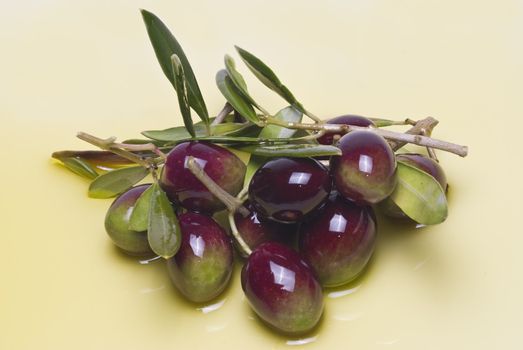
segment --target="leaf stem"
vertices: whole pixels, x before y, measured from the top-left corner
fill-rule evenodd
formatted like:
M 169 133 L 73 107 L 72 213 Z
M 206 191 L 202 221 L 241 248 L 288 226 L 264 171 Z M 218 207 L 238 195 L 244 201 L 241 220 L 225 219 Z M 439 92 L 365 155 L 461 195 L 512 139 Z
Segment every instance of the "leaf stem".
M 239 247 L 240 253 L 243 257 L 248 257 L 252 252 L 251 248 L 248 245 L 241 236 L 237 228 L 234 218 L 234 214 L 233 212 L 229 212 L 228 216 L 229 224 L 231 229 L 231 233 L 237 243 Z
M 229 211 L 233 213 L 237 211 L 244 215 L 248 215 L 249 211 L 244 207 L 242 202 L 238 199 L 231 195 L 219 186 L 214 180 L 209 177 L 196 161 L 194 157 L 190 156 L 187 161 L 187 167 L 195 177 L 199 179 L 206 188 L 224 204 L 225 204 Z

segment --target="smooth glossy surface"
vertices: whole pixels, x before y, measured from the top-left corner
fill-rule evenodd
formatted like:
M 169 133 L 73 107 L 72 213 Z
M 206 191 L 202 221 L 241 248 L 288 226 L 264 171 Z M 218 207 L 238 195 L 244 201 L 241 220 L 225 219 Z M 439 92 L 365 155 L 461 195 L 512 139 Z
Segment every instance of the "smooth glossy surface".
M 357 115 L 348 115 L 344 115 L 330 119 L 326 123 L 333 124 L 343 124 L 364 127 L 370 126 L 375 124 L 371 120 L 365 117 Z M 328 145 L 336 144 L 335 138 L 338 139 L 346 133 L 327 133 L 316 140 L 321 144 Z
M 309 331 L 315 327 L 319 321 L 323 310 L 323 295 L 321 287 L 310 268 L 293 249 L 277 243 L 269 242 L 261 245 L 250 255 L 242 270 L 241 280 L 243 289 L 248 300 L 257 315 L 269 325 L 281 332 L 292 334 L 299 334 Z
M 253 249 L 265 242 L 271 241 L 288 242 L 292 239 L 296 229 L 293 225 L 287 225 L 268 220 L 263 220 L 250 203 L 247 202 L 243 204 L 249 211 L 249 215 L 243 216 L 241 213 L 237 212 L 234 217 L 235 223 L 239 233 L 250 248 Z
M 213 219 L 202 214 L 188 212 L 178 217 L 182 234 L 182 241 L 179 252 L 167 261 L 170 277 L 176 287 L 188 300 L 201 303 L 209 301 L 220 295 L 229 282 L 233 268 L 233 251 L 232 242 L 225 232 Z
M 342 156 L 336 156 L 331 158 L 331 170 L 336 188 L 341 195 L 348 199 L 365 204 L 374 204 L 380 202 L 392 193 L 396 184 L 396 179 L 395 175 L 396 167 L 396 162 L 394 154 L 386 141 L 382 137 L 367 131 L 353 131 L 340 139 L 337 145 L 342 151 Z
M 1 2 L 0 41 L 2 45 L 0 99 L 2 182 L 0 252 L 0 350 L 174 349 L 322 350 L 329 349 L 399 350 L 468 349 L 520 349 L 523 300 L 522 208 L 523 188 L 520 132 L 523 128 L 521 93 L 523 50 L 523 8 L 520 1 L 363 0 L 301 1 L 179 1 L 26 0 Z M 86 198 L 88 181 L 77 177 L 48 159 L 55 150 L 92 148 L 74 137 L 80 129 L 103 138 L 115 135 L 121 140 L 139 136 L 140 131 L 182 125 L 173 87 L 164 77 L 147 38 L 139 11 L 140 7 L 155 11 L 174 30 L 190 60 L 212 116 L 224 106 L 213 78 L 226 52 L 234 56 L 253 96 L 270 111 L 277 111 L 286 103 L 255 80 L 234 52 L 233 44 L 243 45 L 271 65 L 290 90 L 316 115 L 351 113 L 394 119 L 434 117 L 440 121 L 433 136 L 470 146 L 468 158 L 437 152 L 449 182 L 449 218 L 441 225 L 416 229 L 381 217 L 376 251 L 364 276 L 340 290 L 337 298 L 327 297 L 322 325 L 312 334 L 298 339 L 276 335 L 258 321 L 243 296 L 237 267 L 219 308 L 204 314 L 177 294 L 160 259 L 145 265 L 120 253 L 109 240 L 102 223 L 111 201 Z M 424 151 L 409 145 L 409 152 Z M 312 343 L 297 347 L 300 341 Z
M 129 223 L 132 212 L 139 197 L 151 184 L 144 184 L 133 188 L 125 192 L 115 199 L 108 210 L 105 217 L 105 228 L 107 233 L 115 245 L 122 249 L 125 253 L 132 255 L 152 255 L 153 253 L 148 243 L 147 232 L 138 232 L 129 229 Z
M 363 270 L 367 264 L 374 250 L 377 234 L 377 226 L 372 207 L 368 206 L 360 206 L 336 196 L 330 199 L 318 215 L 302 225 L 299 232 L 299 250 L 301 255 L 313 270 L 323 286 L 330 287 L 346 284 L 356 278 Z
M 269 161 L 256 171 L 251 180 L 249 187 L 249 197 L 257 212 L 266 218 L 283 223 L 294 223 L 300 220 L 317 208 L 327 199 L 331 189 L 331 180 L 327 168 L 317 161 L 310 158 L 277 158 Z
M 169 152 L 161 177 L 161 184 L 171 200 L 181 204 L 185 208 L 192 211 L 211 213 L 225 208 L 224 204 L 211 194 L 207 189 L 190 171 L 187 167 L 187 161 L 190 156 L 194 157 L 197 163 L 211 179 L 215 181 L 220 187 L 234 196 L 241 190 L 245 173 L 246 166 L 236 155 L 224 148 L 214 144 L 201 142 L 185 142 L 178 145 Z

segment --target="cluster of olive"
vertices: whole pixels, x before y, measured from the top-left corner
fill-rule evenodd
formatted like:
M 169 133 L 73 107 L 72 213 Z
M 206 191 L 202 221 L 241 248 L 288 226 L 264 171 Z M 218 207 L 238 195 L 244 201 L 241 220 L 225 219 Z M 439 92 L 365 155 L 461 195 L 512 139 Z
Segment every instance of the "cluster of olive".
M 338 286 L 350 282 L 362 272 L 373 252 L 377 233 L 377 224 L 372 205 L 382 202 L 386 213 L 398 217 L 407 217 L 388 198 L 396 186 L 396 158 L 426 172 L 439 181 L 442 187 L 446 186 L 445 174 L 437 162 L 420 154 L 401 154 L 396 156 L 387 142 L 380 136 L 366 130 L 357 130 L 344 135 L 328 133 L 317 141 L 327 144 L 335 142 L 343 154 L 331 157 L 328 168 L 325 161 L 312 158 L 273 158 L 265 162 L 252 176 L 242 208 L 234 213 L 234 228 L 250 253 L 242 269 L 242 287 L 253 309 L 269 325 L 285 333 L 298 334 L 312 329 L 320 319 L 323 309 L 322 287 Z M 209 301 L 219 295 L 226 287 L 233 269 L 233 240 L 211 216 L 225 208 L 221 198 L 217 198 L 194 174 L 188 165 L 192 159 L 216 185 L 232 196 L 238 195 L 243 187 L 246 165 L 233 153 L 217 144 L 195 141 L 179 143 L 168 154 L 158 182 L 178 211 L 182 239 L 179 251 L 166 261 L 172 282 L 188 300 L 199 302 Z M 129 219 L 137 201 L 150 185 L 139 185 L 118 196 L 106 215 L 105 226 L 114 243 L 130 254 L 152 254 L 146 233 L 129 230 Z M 366 118 L 355 116 L 344 116 L 328 122 L 373 128 L 373 122 Z M 240 255 L 246 255 L 246 251 L 240 248 Z M 293 238 L 297 232 L 297 243 Z

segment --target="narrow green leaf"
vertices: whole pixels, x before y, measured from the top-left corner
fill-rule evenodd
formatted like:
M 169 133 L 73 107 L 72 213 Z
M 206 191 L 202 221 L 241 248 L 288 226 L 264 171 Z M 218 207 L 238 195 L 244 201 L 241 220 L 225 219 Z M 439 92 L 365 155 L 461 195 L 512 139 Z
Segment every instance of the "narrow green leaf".
M 129 229 L 131 230 L 140 232 L 148 230 L 149 214 L 150 206 L 153 187 L 152 185 L 142 193 L 135 203 L 134 208 L 132 211 L 131 216 L 129 220 Z
M 190 138 L 191 136 L 184 127 L 175 127 L 163 130 L 151 130 L 142 132 L 143 135 L 154 140 L 166 142 L 174 142 Z M 211 135 L 227 135 L 236 134 L 253 126 L 249 123 L 223 123 L 211 126 Z M 206 134 L 206 127 L 202 124 L 195 124 L 194 127 L 196 137 L 204 137 Z
M 258 123 L 259 121 L 258 117 L 249 101 L 237 90 L 228 74 L 226 70 L 220 70 L 216 76 L 216 82 L 219 89 L 222 94 L 235 110 L 248 120 L 254 123 Z
M 187 85 L 187 92 L 189 104 L 199 116 L 205 124 L 209 124 L 209 115 L 195 76 L 187 58 L 182 48 L 176 39 L 164 23 L 154 14 L 145 10 L 141 10 L 142 15 L 149 37 L 158 60 L 164 73 L 171 83 L 175 88 L 175 79 L 172 68 L 171 57 L 174 53 L 178 56 L 184 71 Z
M 237 46 L 235 46 L 240 56 L 244 62 L 247 66 L 258 79 L 265 85 L 269 88 L 277 93 L 283 98 L 291 105 L 297 105 L 299 104 L 294 95 L 290 92 L 288 88 L 284 86 L 274 72 L 265 63 L 255 56 L 249 52 Z
M 65 167 L 74 173 L 81 176 L 85 177 L 89 179 L 94 179 L 98 177 L 98 173 L 96 171 L 89 163 L 78 157 L 67 157 L 61 159 L 61 160 Z
M 226 70 L 230 78 L 234 85 L 237 89 L 249 103 L 258 108 L 260 107 L 256 102 L 250 95 L 248 91 L 247 86 L 243 77 L 237 70 L 234 60 L 231 56 L 225 55 L 224 59 Z
M 190 135 L 193 137 L 195 136 L 195 132 L 191 115 L 189 103 L 187 95 L 186 81 L 183 68 L 181 62 L 179 58 L 176 54 L 172 54 L 171 58 L 175 84 L 174 84 L 177 94 L 179 104 L 180 112 L 181 112 L 185 127 Z
M 171 205 L 165 193 L 161 188 L 158 183 L 152 185 L 150 200 L 148 223 L 148 238 L 149 244 L 154 252 L 163 258 L 168 259 L 176 254 L 181 244 L 181 232 L 178 220 Z
M 272 157 L 311 157 L 324 156 L 341 155 L 341 150 L 335 146 L 325 145 L 303 144 L 283 144 L 281 145 L 272 145 L 268 146 L 260 145 L 255 145 L 240 147 L 238 149 L 245 152 L 259 156 Z
M 105 174 L 98 176 L 90 185 L 88 193 L 89 197 L 96 198 L 111 198 L 127 190 L 144 178 L 150 172 L 144 166 L 133 166 L 124 168 L 113 170 Z
M 398 160 L 397 173 L 398 182 L 394 191 L 390 197 L 394 202 L 405 214 L 418 223 L 428 225 L 437 224 L 443 222 L 446 218 L 448 213 L 447 202 L 444 191 L 439 183 L 429 174 L 419 169 Z
M 52 157 L 61 161 L 66 158 L 80 158 L 84 161 L 95 167 L 100 166 L 109 166 L 120 165 L 118 166 L 133 164 L 130 160 L 127 159 L 108 151 L 99 151 L 93 150 L 81 151 L 66 150 L 62 151 L 53 152 Z

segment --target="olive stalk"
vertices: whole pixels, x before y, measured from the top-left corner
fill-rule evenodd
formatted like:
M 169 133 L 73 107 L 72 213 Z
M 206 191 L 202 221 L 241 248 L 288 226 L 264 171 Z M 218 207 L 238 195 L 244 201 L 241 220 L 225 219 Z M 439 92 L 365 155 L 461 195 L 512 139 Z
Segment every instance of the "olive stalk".
M 196 178 L 215 196 L 227 207 L 230 212 L 234 212 L 238 211 L 244 215 L 248 215 L 249 211 L 244 207 L 242 202 L 238 199 L 231 195 L 223 189 L 213 180 L 208 176 L 200 165 L 196 161 L 194 157 L 190 156 L 187 160 L 187 167 Z
M 229 113 L 233 112 L 234 110 L 232 106 L 227 102 L 226 102 L 224 106 L 220 112 L 218 114 L 211 124 L 211 126 L 214 126 L 219 124 L 222 123 Z
M 446 141 L 440 140 L 417 134 L 401 133 L 383 129 L 364 127 L 342 124 L 311 124 L 303 123 L 283 122 L 274 118 L 267 117 L 263 119 L 266 124 L 272 124 L 292 129 L 299 129 L 319 131 L 324 130 L 325 132 L 338 133 L 347 133 L 358 130 L 365 130 L 374 133 L 383 137 L 386 139 L 406 143 L 410 143 L 418 145 L 442 150 L 464 157 L 468 154 L 468 147 L 451 143 Z
M 252 252 L 251 250 L 239 233 L 234 221 L 234 214 L 237 212 L 245 216 L 250 214 L 249 210 L 243 206 L 245 191 L 245 189 L 240 192 L 237 197 L 231 195 L 220 187 L 213 179 L 209 177 L 196 161 L 194 157 L 190 156 L 187 161 L 187 167 L 195 177 L 199 179 L 206 188 L 223 203 L 225 204 L 229 212 L 228 217 L 231 229 L 231 233 L 238 244 L 241 251 L 242 255 L 247 256 Z

